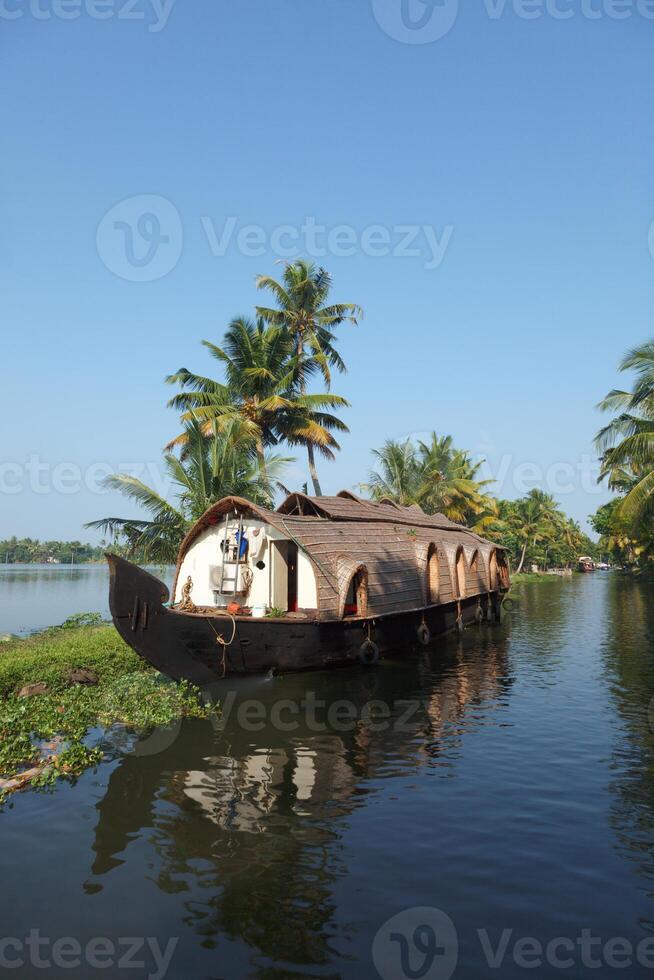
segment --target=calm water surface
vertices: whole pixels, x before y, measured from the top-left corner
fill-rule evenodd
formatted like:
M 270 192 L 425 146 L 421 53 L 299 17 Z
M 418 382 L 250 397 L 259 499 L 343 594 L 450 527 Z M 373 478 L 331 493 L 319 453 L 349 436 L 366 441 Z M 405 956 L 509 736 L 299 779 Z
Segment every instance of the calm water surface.
M 104 564 L 61 565 L 43 564 L 22 565 L 0 563 L 0 633 L 12 633 L 23 635 L 53 625 L 59 624 L 71 615 L 82 612 L 98 612 L 109 618 L 108 599 L 109 579 L 108 566 Z M 172 581 L 172 569 L 159 567 L 151 571 L 170 585 Z
M 435 650 L 378 666 L 225 685 L 223 730 L 208 721 L 184 723 L 176 737 L 115 752 L 111 761 L 51 795 L 22 794 L 0 817 L 2 832 L 2 935 L 23 938 L 34 928 L 50 939 L 72 935 L 84 944 L 94 937 L 156 937 L 162 946 L 177 938 L 169 978 L 411 978 L 560 977 L 651 976 L 654 970 L 632 956 L 631 966 L 605 943 L 620 936 L 635 946 L 654 934 L 654 739 L 647 714 L 654 687 L 653 649 L 654 605 L 649 588 L 610 573 L 524 587 L 514 612 L 503 625 L 475 628 Z M 524 936 L 543 944 L 562 936 L 574 951 L 554 949 L 566 969 L 549 962 L 527 970 L 514 946 Z M 135 970 L 49 969 L 50 977 L 144 977 L 155 971 L 150 958 Z M 504 929 L 505 955 L 495 970 L 483 949 L 500 945 Z M 597 940 L 584 964 L 578 943 L 585 929 Z M 15 975 L 41 977 L 46 973 L 28 962 Z M 311 698 L 332 704 L 331 725 L 320 707 Z M 436 927 L 436 951 L 431 950 L 430 922 Z

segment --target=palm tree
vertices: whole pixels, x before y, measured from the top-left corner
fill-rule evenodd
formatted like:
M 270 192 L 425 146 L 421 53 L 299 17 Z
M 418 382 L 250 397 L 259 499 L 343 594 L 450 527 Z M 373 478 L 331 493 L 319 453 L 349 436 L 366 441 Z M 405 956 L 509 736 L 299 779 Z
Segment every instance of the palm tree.
M 308 376 L 316 370 L 320 371 L 329 391 L 332 367 L 344 373 L 345 365 L 334 344 L 336 327 L 347 321 L 356 325 L 364 313 L 359 306 L 351 303 L 327 304 L 332 282 L 330 274 L 313 263 L 302 259 L 286 264 L 281 283 L 270 276 L 259 276 L 256 281 L 257 288 L 270 291 L 278 308 L 257 307 L 257 314 L 273 325 L 283 328 L 294 343 L 296 377 L 301 397 L 306 395 Z M 321 497 L 322 493 L 315 463 L 315 449 L 320 447 L 309 440 L 306 445 L 310 473 L 316 495 Z
M 601 455 L 600 480 L 607 479 L 610 488 L 626 494 L 619 507 L 620 515 L 635 525 L 650 516 L 654 510 L 654 340 L 630 351 L 620 363 L 620 371 L 635 370 L 638 377 L 631 391 L 612 390 L 598 406 L 603 411 L 618 411 L 617 416 L 599 432 L 596 438 L 596 445 Z
M 167 378 L 167 382 L 180 384 L 184 390 L 170 399 L 169 406 L 183 410 L 182 421 L 200 420 L 204 433 L 224 431 L 225 427 L 234 426 L 246 441 L 254 443 L 261 467 L 265 467 L 265 447 L 285 441 L 292 445 L 312 446 L 330 459 L 338 447 L 333 431 L 347 431 L 345 424 L 329 410 L 348 405 L 344 398 L 330 393 L 315 394 L 299 393 L 297 383 L 298 367 L 292 339 L 282 327 L 266 324 L 261 316 L 254 322 L 244 316 L 230 322 L 222 347 L 203 341 L 213 357 L 219 361 L 225 373 L 225 383 L 195 374 L 183 368 Z M 184 444 L 188 434 L 184 432 L 168 444 L 167 450 Z
M 442 513 L 454 522 L 471 523 L 489 510 L 489 498 L 481 491 L 491 482 L 477 479 L 477 475 L 482 463 L 473 463 L 468 453 L 454 448 L 451 436 L 439 437 L 432 432 L 431 441 L 427 443 L 420 441 L 418 445 L 421 474 L 421 485 L 417 501 L 427 513 Z
M 370 473 L 368 482 L 360 487 L 377 501 L 387 498 L 405 506 L 418 503 L 427 514 L 439 513 L 456 522 L 472 524 L 476 530 L 480 530 L 495 517 L 495 505 L 491 498 L 482 492 L 488 481 L 480 481 L 476 476 L 482 463 L 474 464 L 467 453 L 454 448 L 451 436 L 439 437 L 433 432 L 430 441 L 414 443 L 409 439 L 403 442 L 388 440 L 380 450 L 373 450 L 377 468 Z
M 119 491 L 149 512 L 150 518 L 129 518 L 107 517 L 84 525 L 110 534 L 115 540 L 121 536 L 126 540 L 129 553 L 136 554 L 144 561 L 174 562 L 183 537 L 195 521 L 215 502 L 226 496 L 245 496 L 254 502 L 267 506 L 271 504 L 279 475 L 288 460 L 275 456 L 266 456 L 263 465 L 253 444 L 248 448 L 235 421 L 208 436 L 205 432 L 206 425 L 191 419 L 185 428 L 181 457 L 166 452 L 164 459 L 166 475 L 172 484 L 175 503 L 171 502 L 136 477 L 125 474 L 112 475 L 105 480 L 106 487 Z
M 405 442 L 387 441 L 380 450 L 373 449 L 372 454 L 376 461 L 377 469 L 370 472 L 368 483 L 360 486 L 361 491 L 368 494 L 376 501 L 390 499 L 404 506 L 409 506 L 417 502 L 420 486 L 420 469 L 414 444 L 408 438 Z
M 533 489 L 523 498 L 512 503 L 509 507 L 509 512 L 504 514 L 507 525 L 521 546 L 520 557 L 516 575 L 522 571 L 530 550 L 540 542 L 544 541 L 554 536 L 557 518 L 560 513 L 553 497 L 537 489 Z

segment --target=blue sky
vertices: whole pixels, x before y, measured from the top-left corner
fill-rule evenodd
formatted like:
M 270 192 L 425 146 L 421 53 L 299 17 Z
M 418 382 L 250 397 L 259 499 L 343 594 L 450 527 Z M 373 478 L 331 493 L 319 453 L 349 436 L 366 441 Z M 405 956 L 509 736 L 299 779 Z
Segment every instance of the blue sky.
M 552 490 L 568 512 L 581 521 L 608 496 L 594 488 L 592 439 L 602 420 L 593 406 L 619 380 L 616 366 L 625 349 L 653 335 L 654 263 L 647 241 L 654 215 L 653 88 L 654 5 L 623 0 L 533 0 L 529 5 L 409 1 L 402 20 L 402 0 L 223 2 L 93 0 L 1 0 L 0 31 L 3 152 L 1 271 L 3 342 L 0 534 L 94 538 L 81 524 L 108 513 L 134 513 L 118 496 L 98 493 L 94 483 L 105 469 L 130 466 L 151 480 L 164 442 L 178 430 L 163 377 L 183 365 L 203 373 L 213 368 L 200 339 L 220 340 L 226 321 L 257 303 L 254 275 L 279 272 L 278 258 L 312 250 L 334 275 L 334 299 L 359 302 L 367 314 L 360 327 L 341 329 L 341 349 L 350 371 L 333 386 L 353 403 L 346 417 L 351 430 L 336 463 L 321 467 L 326 492 L 357 484 L 370 470 L 370 449 L 388 438 L 436 430 L 489 461 L 488 475 L 501 475 L 498 492 L 511 498 L 534 484 Z M 302 464 L 287 481 L 300 485 L 306 478 Z M 306 222 L 323 229 L 311 242 Z

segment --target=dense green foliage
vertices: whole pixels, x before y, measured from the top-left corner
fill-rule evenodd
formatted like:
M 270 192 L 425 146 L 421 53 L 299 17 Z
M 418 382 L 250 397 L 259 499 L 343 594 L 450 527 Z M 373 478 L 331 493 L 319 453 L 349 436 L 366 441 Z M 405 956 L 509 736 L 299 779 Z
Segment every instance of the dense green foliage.
M 654 561 L 654 341 L 650 341 L 628 352 L 619 366 L 621 371 L 635 371 L 635 379 L 631 390 L 613 389 L 599 405 L 602 410 L 616 413 L 613 418 L 597 435 L 596 444 L 601 456 L 601 480 L 606 480 L 610 488 L 619 494 L 617 498 L 600 508 L 590 521 L 600 537 L 600 545 L 616 561 L 625 566 L 651 568 Z
M 484 525 L 485 519 L 494 514 L 495 502 L 485 491 L 487 481 L 479 481 L 476 476 L 482 463 L 473 463 L 469 453 L 454 448 L 451 436 L 439 437 L 433 432 L 430 443 L 388 440 L 381 449 L 372 451 L 376 466 L 360 489 L 376 501 L 389 499 L 406 506 L 417 503 L 427 514 L 442 513 L 451 520 L 480 528 Z
M 183 715 L 203 717 L 207 712 L 198 699 L 198 692 L 187 684 L 178 685 L 163 679 L 123 642 L 112 627 L 74 629 L 69 622 L 67 628 L 55 628 L 28 639 L 3 645 L 0 654 L 0 777 L 11 777 L 28 767 L 36 766 L 41 770 L 31 785 L 46 785 L 58 778 L 72 778 L 102 758 L 102 750 L 88 744 L 88 730 L 99 724 L 105 726 L 119 723 L 139 731 L 166 724 Z M 93 670 L 99 683 L 93 686 L 71 684 L 68 675 L 74 669 Z M 47 683 L 47 693 L 19 698 L 16 693 L 26 684 Z M 58 750 L 44 766 L 44 741 L 51 744 L 57 739 Z
M 171 485 L 174 502 L 168 500 L 136 477 L 118 473 L 106 479 L 106 484 L 138 503 L 149 514 L 148 518 L 106 517 L 86 525 L 112 535 L 129 555 L 147 561 L 166 563 L 175 561 L 180 544 L 187 531 L 212 503 L 228 495 L 245 496 L 252 501 L 265 505 L 270 503 L 276 486 L 276 479 L 286 461 L 277 456 L 266 455 L 261 463 L 254 447 L 240 439 L 238 422 L 234 420 L 219 431 L 215 429 L 207 436 L 200 421 L 192 418 L 185 425 L 185 440 L 181 447 L 179 457 L 169 451 L 164 458 L 166 472 Z
M 265 447 L 285 442 L 290 446 L 311 444 L 331 457 L 338 446 L 331 431 L 346 428 L 339 419 L 327 411 L 347 404 L 343 398 L 329 393 L 308 395 L 298 380 L 298 373 L 312 368 L 312 362 L 297 354 L 293 338 L 283 326 L 270 326 L 260 316 L 256 323 L 241 316 L 230 323 L 221 347 L 207 341 L 202 342 L 223 367 L 225 383 L 200 376 L 182 368 L 167 378 L 168 383 L 180 385 L 183 390 L 170 401 L 170 407 L 183 410 L 182 421 L 188 423 L 199 420 L 204 434 L 213 437 L 216 431 L 220 436 L 228 426 L 238 432 L 239 444 L 254 447 L 261 465 L 265 468 Z M 186 432 L 169 443 L 169 450 L 187 441 Z
M 404 505 L 418 504 L 427 514 L 441 513 L 449 519 L 473 528 L 487 537 L 502 543 L 509 551 L 513 568 L 520 572 L 534 564 L 543 569 L 575 566 L 580 555 L 595 555 L 595 545 L 580 529 L 578 525 L 564 514 L 551 496 L 535 489 L 518 501 L 497 500 L 487 491 L 489 481 L 479 480 L 478 475 L 482 462 L 475 463 L 468 452 L 455 448 L 451 436 L 440 437 L 433 433 L 429 442 L 389 441 L 379 450 L 373 450 L 375 466 L 362 490 L 378 501 L 388 499 Z
M 651 520 L 633 520 L 626 517 L 622 510 L 623 496 L 615 498 L 599 508 L 597 512 L 589 518 L 591 525 L 599 537 L 599 549 L 614 563 L 626 568 L 636 569 L 641 571 L 654 569 L 654 525 Z
M 51 561 L 69 564 L 103 560 L 103 550 L 101 546 L 95 546 L 77 541 L 68 542 L 58 541 L 41 541 L 30 538 L 13 538 L 0 541 L 0 562 L 17 563 L 43 563 Z
M 534 565 L 540 569 L 576 567 L 580 555 L 597 557 L 597 546 L 580 528 L 577 523 L 565 515 L 552 496 L 534 488 L 524 497 L 515 501 L 502 500 L 498 502 L 497 517 L 485 530 L 486 536 L 503 544 L 509 551 L 512 566 L 518 574 Z

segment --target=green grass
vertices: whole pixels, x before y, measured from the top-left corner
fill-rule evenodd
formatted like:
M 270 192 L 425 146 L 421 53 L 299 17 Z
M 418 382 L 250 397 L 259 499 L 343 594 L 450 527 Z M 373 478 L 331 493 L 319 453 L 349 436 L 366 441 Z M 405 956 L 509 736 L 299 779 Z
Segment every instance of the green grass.
M 518 574 L 512 574 L 511 581 L 513 585 L 524 583 L 561 581 L 564 576 L 550 575 L 542 573 L 523 573 Z
M 66 675 L 73 668 L 93 669 L 102 683 L 130 672 L 144 672 L 149 669 L 146 663 L 124 643 L 112 626 L 102 626 L 89 628 L 50 630 L 27 639 L 4 643 L 0 649 L 0 697 L 5 697 L 26 684 L 45 681 L 52 690 L 61 690 L 67 686 Z
M 168 723 L 181 716 L 205 717 L 207 712 L 199 700 L 197 689 L 186 683 L 176 684 L 162 677 L 123 642 L 112 626 L 71 628 L 65 625 L 27 639 L 0 645 L 0 777 L 10 779 L 35 766 L 39 769 L 38 775 L 30 780 L 30 786 L 50 785 L 59 778 L 73 779 L 86 768 L 97 764 L 102 758 L 101 750 L 87 745 L 89 729 L 98 725 L 107 727 L 118 722 L 140 732 Z M 70 685 L 67 676 L 71 669 L 88 668 L 98 676 L 98 684 L 93 686 Z M 44 681 L 49 686 L 46 694 L 20 698 L 16 695 L 23 685 Z M 42 743 L 58 739 L 57 751 L 43 751 Z M 0 802 L 6 795 L 0 783 Z M 57 756 L 44 762 L 44 754 Z

